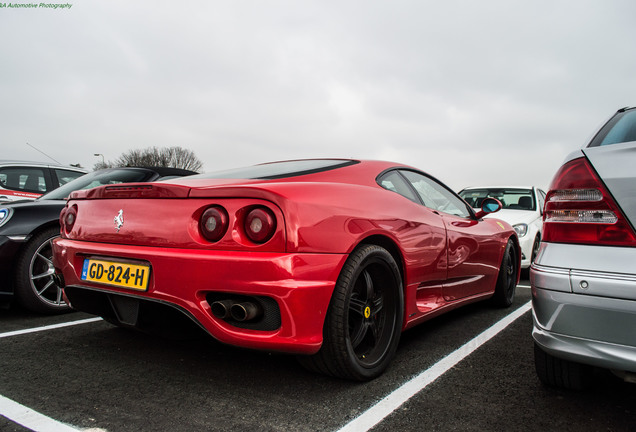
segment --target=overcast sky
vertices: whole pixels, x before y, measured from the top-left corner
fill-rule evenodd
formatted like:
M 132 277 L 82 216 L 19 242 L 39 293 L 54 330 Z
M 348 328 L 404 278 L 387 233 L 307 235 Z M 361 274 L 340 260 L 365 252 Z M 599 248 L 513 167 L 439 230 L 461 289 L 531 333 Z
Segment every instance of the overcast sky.
M 80 163 L 91 170 L 103 153 L 107 162 L 134 148 L 181 146 L 191 150 L 203 161 L 206 172 L 276 160 L 321 157 L 384 159 L 415 166 L 435 176 L 457 190 L 469 185 L 498 184 L 529 184 L 546 187 L 567 153 L 583 145 L 600 123 L 619 108 L 635 104 L 636 76 L 636 3 L 632 0 L 435 1 L 325 0 L 307 1 L 239 0 L 68 0 L 71 9 L 30 9 L 0 8 L 0 159 L 51 161 L 30 144 L 63 164 Z

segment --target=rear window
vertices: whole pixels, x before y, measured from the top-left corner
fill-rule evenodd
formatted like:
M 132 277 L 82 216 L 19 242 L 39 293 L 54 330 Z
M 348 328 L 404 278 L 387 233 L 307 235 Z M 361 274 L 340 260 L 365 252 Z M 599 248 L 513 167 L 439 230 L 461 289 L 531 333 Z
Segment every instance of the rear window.
M 536 210 L 536 205 L 533 194 L 531 189 L 509 188 L 483 188 L 478 189 L 470 189 L 462 190 L 459 194 L 472 208 L 480 208 L 484 199 L 488 197 L 496 198 L 501 202 L 504 209 L 529 210 Z
M 628 142 L 636 141 L 636 109 L 630 109 L 632 110 L 620 111 L 604 126 L 600 130 L 587 147 L 592 147 L 609 145 Z
M 278 179 L 310 174 L 331 170 L 352 165 L 358 163 L 358 161 L 349 160 L 319 159 L 301 160 L 267 163 L 248 167 L 202 174 L 190 177 L 191 178 L 228 179 Z
M 83 190 L 105 185 L 133 182 L 145 182 L 157 174 L 152 171 L 141 168 L 116 168 L 96 171 L 89 173 L 69 182 L 39 198 L 42 200 L 59 200 L 66 199 L 72 191 Z

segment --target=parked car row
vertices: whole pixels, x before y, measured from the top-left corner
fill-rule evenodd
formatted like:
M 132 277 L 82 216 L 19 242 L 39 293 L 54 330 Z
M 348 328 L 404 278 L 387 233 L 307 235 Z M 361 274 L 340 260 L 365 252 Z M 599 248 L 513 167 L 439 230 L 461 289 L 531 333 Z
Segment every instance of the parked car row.
M 584 148 L 570 154 L 554 178 L 547 193 L 534 186 L 468 187 L 456 194 L 438 180 L 413 167 L 386 162 L 345 159 L 315 159 L 277 162 L 210 174 L 172 173 L 173 179 L 157 182 L 166 172 L 132 168 L 93 173 L 72 181 L 32 203 L 16 203 L 0 207 L 0 275 L 5 298 L 15 296 L 23 305 L 40 312 L 60 312 L 72 308 L 102 317 L 114 325 L 148 331 L 182 319 L 193 321 L 219 341 L 238 346 L 295 353 L 305 367 L 324 374 L 361 381 L 377 377 L 387 368 L 395 353 L 402 331 L 459 306 L 486 299 L 503 308 L 511 305 L 522 268 L 529 273 L 532 291 L 536 375 L 544 384 L 569 388 L 584 388 L 596 366 L 636 383 L 636 260 L 636 187 L 633 167 L 636 162 L 636 108 L 619 109 Z

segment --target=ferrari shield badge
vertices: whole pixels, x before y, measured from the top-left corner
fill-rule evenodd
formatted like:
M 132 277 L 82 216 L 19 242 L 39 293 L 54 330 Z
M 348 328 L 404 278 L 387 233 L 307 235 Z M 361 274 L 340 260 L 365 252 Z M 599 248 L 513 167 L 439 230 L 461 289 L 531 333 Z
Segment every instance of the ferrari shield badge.
M 124 224 L 123 209 L 120 209 L 117 216 L 114 219 L 114 223 L 116 228 L 116 232 L 120 232 L 119 231 L 123 225 Z

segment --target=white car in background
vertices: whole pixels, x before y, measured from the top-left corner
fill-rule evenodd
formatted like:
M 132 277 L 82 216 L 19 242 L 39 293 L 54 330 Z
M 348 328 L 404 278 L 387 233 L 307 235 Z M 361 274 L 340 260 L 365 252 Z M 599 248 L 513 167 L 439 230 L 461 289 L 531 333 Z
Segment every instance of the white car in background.
M 500 219 L 512 225 L 518 236 L 522 252 L 521 269 L 528 269 L 536 257 L 541 241 L 543 208 L 546 194 L 543 190 L 531 186 L 523 187 L 515 187 L 499 186 L 497 187 L 471 187 L 463 189 L 459 194 L 472 208 L 479 208 L 485 198 L 490 197 L 498 199 L 502 204 L 502 209 L 495 214 L 484 216 Z
M 15 201 L 34 200 L 42 195 L 55 189 L 87 173 L 85 169 L 75 167 L 36 162 L 7 160 L 0 160 L 0 203 L 10 202 Z

